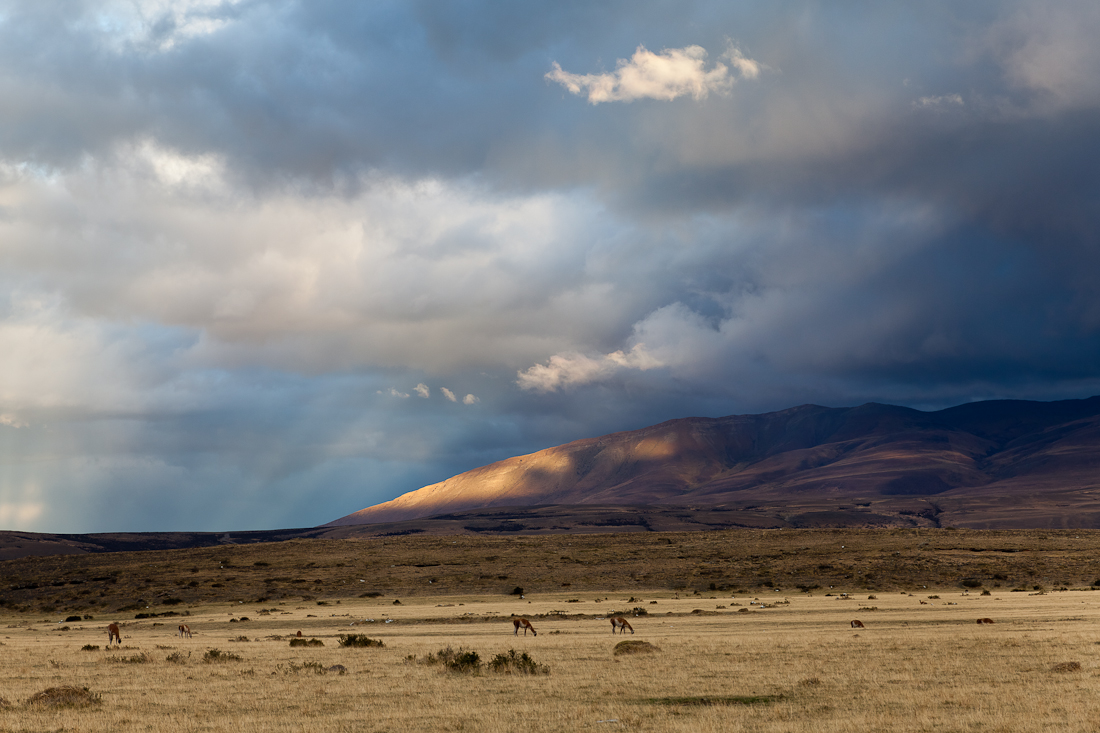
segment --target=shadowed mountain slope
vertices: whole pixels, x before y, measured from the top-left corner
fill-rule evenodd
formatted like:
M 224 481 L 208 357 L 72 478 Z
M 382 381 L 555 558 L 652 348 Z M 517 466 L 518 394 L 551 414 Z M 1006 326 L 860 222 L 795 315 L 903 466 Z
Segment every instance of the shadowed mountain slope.
M 990 527 L 1100 526 L 1100 397 L 1054 402 L 988 401 L 932 412 L 872 403 L 849 409 L 808 405 L 766 414 L 674 420 L 644 429 L 582 440 L 484 466 L 333 521 L 325 527 L 403 521 L 486 508 L 581 505 L 720 506 L 731 510 L 765 512 L 777 526 L 806 526 L 805 516 L 816 516 L 829 525 L 828 513 L 862 511 L 869 524 L 918 524 Z

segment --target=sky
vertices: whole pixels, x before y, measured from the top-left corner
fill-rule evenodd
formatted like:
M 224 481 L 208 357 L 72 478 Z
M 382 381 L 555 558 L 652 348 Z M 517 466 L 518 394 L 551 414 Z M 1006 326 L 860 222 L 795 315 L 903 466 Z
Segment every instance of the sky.
M 317 525 L 483 464 L 575 440 L 679 418 L 767 412 L 807 403 L 841 407 L 875 401 L 931 410 L 981 399 L 1065 399 L 1100 394 L 1100 38 L 1100 5 L 1093 0 L 887 3 L 791 1 L 556 2 L 284 0 L 0 0 L 0 529 L 63 532 L 274 529 Z

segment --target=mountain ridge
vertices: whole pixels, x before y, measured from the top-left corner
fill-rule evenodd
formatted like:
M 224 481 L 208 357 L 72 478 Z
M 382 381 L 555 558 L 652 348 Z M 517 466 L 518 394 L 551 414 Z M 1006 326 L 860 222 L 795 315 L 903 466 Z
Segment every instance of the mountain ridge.
M 878 403 L 842 408 L 804 405 L 764 414 L 679 418 L 648 427 L 579 440 L 482 466 L 327 523 L 324 527 L 417 520 L 437 515 L 497 507 L 553 505 L 694 505 L 741 507 L 767 505 L 776 517 L 853 503 L 873 508 L 903 524 L 929 508 L 929 496 L 941 503 L 970 507 L 960 521 L 981 523 L 983 496 L 992 517 L 998 504 L 1015 503 L 1014 522 L 1026 522 L 1027 506 L 1020 500 L 1039 491 L 1037 502 L 1073 494 L 1075 510 L 1096 511 L 1100 527 L 1100 510 L 1091 493 L 1100 487 L 1100 397 L 1052 402 L 1001 400 L 970 403 L 929 412 Z

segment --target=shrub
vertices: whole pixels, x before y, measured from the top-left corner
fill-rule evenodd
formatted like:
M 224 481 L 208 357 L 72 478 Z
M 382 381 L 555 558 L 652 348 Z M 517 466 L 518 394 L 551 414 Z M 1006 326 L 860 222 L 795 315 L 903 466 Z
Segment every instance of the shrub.
M 466 651 L 460 650 L 453 659 L 445 663 L 445 665 L 449 671 L 463 673 L 475 673 L 480 670 L 481 662 L 480 658 L 477 652 L 472 650 Z
M 215 663 L 237 661 L 242 661 L 243 658 L 239 655 L 229 652 L 223 652 L 215 648 L 207 651 L 204 655 L 203 662 L 208 663 Z
M 514 649 L 505 654 L 498 654 L 489 662 L 488 666 L 491 671 L 500 673 L 533 675 L 540 674 L 549 674 L 550 670 L 547 666 L 538 664 L 526 652 L 518 653 Z
M 314 638 L 308 640 L 301 638 L 295 638 L 290 641 L 290 647 L 323 647 L 324 645 L 321 640 Z
M 65 620 L 66 623 L 73 622 L 78 622 L 82 620 L 81 615 L 71 615 L 73 616 L 68 616 Z
M 373 647 L 371 646 L 384 647 L 383 641 L 379 639 L 373 639 L 363 634 L 341 634 L 339 637 L 339 646 L 346 647 Z
M 187 658 L 181 652 L 177 651 L 170 654 L 166 657 L 166 661 L 170 663 L 181 664 L 185 663 Z M 187 656 L 191 656 L 189 651 Z
M 453 672 L 472 673 L 479 671 L 481 664 L 480 658 L 476 651 L 460 649 L 456 651 L 450 647 L 446 647 L 434 655 L 430 653 L 425 657 L 425 663 L 431 665 L 440 664 L 448 670 Z
M 511 591 L 511 595 L 518 596 L 524 596 L 524 588 L 517 586 Z
M 81 649 L 81 651 L 96 651 L 101 648 L 97 645 L 85 644 Z

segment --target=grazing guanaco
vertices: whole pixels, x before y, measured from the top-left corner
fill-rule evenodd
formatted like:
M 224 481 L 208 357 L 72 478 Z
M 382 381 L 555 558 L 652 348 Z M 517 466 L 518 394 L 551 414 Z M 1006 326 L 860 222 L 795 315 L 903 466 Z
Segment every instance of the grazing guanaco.
M 865 628 L 864 624 L 861 621 L 857 620 L 852 620 L 851 623 L 851 627 L 854 628 Z
M 533 635 L 537 637 L 537 633 L 527 618 L 517 618 L 513 619 L 514 631 L 514 635 L 518 635 L 518 631 L 522 627 L 524 631 L 524 635 L 526 636 L 527 630 L 530 629 Z
M 634 630 L 628 621 L 623 617 L 617 616 L 615 617 L 611 617 L 610 620 L 614 634 L 616 630 L 620 630 L 621 633 L 625 633 L 628 628 L 632 634 L 634 634 Z
M 121 647 L 121 638 L 119 625 L 115 623 L 110 623 L 107 628 L 108 632 L 108 647 L 111 645 L 112 641 L 116 642 Z
M 188 625 L 184 624 L 180 624 L 178 627 L 178 634 L 181 639 L 186 635 L 187 638 L 192 638 L 192 633 Z

